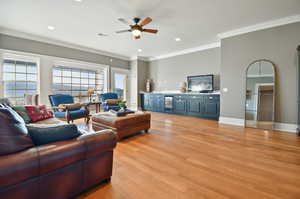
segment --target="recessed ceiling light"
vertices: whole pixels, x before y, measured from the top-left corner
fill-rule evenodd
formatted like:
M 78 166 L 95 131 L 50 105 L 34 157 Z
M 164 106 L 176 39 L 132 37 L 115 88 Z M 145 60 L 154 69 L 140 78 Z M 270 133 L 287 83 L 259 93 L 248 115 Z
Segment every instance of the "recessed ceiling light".
M 142 49 L 138 49 L 138 52 L 142 52 Z
M 73 0 L 76 2 L 82 2 L 82 0 Z
M 56 28 L 53 26 L 48 26 L 49 31 L 50 30 L 54 30 Z
M 175 41 L 179 42 L 180 40 L 181 42 L 181 38 L 177 37 L 179 38 L 175 38 Z

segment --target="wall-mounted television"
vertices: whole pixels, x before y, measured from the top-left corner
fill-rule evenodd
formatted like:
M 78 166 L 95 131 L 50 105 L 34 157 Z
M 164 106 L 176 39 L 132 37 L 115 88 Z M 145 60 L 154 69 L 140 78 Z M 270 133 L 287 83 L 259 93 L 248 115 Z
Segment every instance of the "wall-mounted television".
M 188 91 L 191 92 L 210 92 L 214 90 L 214 76 L 212 75 L 200 75 L 196 76 L 189 76 L 187 77 L 188 87 Z

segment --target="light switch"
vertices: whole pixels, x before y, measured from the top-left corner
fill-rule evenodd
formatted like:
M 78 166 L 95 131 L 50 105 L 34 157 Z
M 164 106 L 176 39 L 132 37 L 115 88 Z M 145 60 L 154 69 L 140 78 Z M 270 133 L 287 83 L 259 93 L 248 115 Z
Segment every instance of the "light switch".
M 228 92 L 228 88 L 223 88 L 223 92 Z

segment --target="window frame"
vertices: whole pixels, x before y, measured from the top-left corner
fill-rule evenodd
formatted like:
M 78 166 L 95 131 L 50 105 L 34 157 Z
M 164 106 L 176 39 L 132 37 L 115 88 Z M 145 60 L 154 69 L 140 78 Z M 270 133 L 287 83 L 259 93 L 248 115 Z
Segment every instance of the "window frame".
M 32 56 L 25 55 L 12 53 L 2 53 L 2 55 L 0 58 L 0 65 L 1 63 L 0 70 L 0 74 L 1 72 L 0 79 L 1 83 L 0 84 L 0 88 L 1 92 L 0 93 L 0 97 L 4 97 L 5 95 L 6 90 L 4 84 L 9 81 L 4 80 L 4 64 L 5 60 L 11 60 L 15 62 L 19 61 L 22 62 L 26 62 L 35 63 L 37 68 L 36 77 L 37 78 L 36 81 L 29 81 L 25 80 L 23 81 L 30 82 L 36 82 L 37 86 L 37 90 L 36 88 L 37 94 L 39 94 L 40 94 L 40 63 L 40 58 Z M 12 81 L 15 82 L 19 82 L 16 80 Z M 14 74 L 17 74 L 15 71 Z M 18 90 L 16 89 L 11 89 L 14 90 Z M 27 71 L 26 74 L 28 74 Z M 23 89 L 18 89 L 21 90 Z M 27 90 L 29 89 L 24 89 Z M 40 99 L 40 95 L 39 96 Z

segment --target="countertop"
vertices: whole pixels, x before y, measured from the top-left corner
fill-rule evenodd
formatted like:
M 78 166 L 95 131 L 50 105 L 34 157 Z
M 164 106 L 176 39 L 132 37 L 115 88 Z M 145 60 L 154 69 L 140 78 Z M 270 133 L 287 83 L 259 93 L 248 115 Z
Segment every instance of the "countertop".
M 220 93 L 221 92 L 217 91 L 210 93 L 205 93 L 191 92 L 183 93 L 179 92 L 161 91 L 155 91 L 150 93 L 144 92 L 141 91 L 140 94 L 157 94 L 172 95 L 220 95 Z

